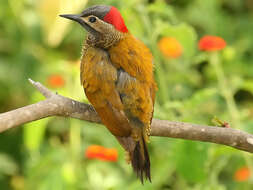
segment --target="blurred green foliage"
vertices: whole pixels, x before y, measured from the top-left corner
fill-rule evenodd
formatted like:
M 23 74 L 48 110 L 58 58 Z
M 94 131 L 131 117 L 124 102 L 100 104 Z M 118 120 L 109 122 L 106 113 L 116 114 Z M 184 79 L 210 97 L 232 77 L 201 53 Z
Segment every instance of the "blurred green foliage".
M 42 100 L 42 96 L 28 83 L 27 79 L 31 78 L 53 88 L 49 81 L 51 76 L 58 75 L 64 79 L 64 85 L 53 90 L 80 101 L 87 102 L 79 81 L 79 62 L 81 47 L 86 35 L 81 27 L 58 17 L 61 13 L 78 13 L 86 7 L 95 4 L 108 4 L 116 6 L 121 12 L 130 31 L 150 48 L 154 56 L 156 67 L 155 74 L 159 89 L 156 100 L 154 117 L 164 119 L 212 125 L 211 120 L 215 116 L 230 123 L 232 127 L 253 133 L 253 2 L 249 0 L 240 1 L 236 0 L 124 0 L 109 0 L 105 2 L 100 0 L 78 0 L 74 1 L 62 0 L 41 0 L 37 1 L 27 0 L 0 0 L 0 113 Z M 117 189 L 196 190 L 248 190 L 253 189 L 253 175 L 244 182 L 237 182 L 233 174 L 241 167 L 246 166 L 253 172 L 252 155 L 220 145 L 165 138 L 152 137 L 149 146 L 151 157 L 153 182 L 142 186 L 133 173 L 131 167 L 125 163 L 123 150 L 105 128 L 86 122 L 70 119 L 53 117 L 30 123 L 18 128 L 0 134 L 0 189 L 28 190 L 32 189 L 45 190 L 51 189 L 58 190 L 85 189 L 90 190 Z M 119 152 L 119 161 L 115 163 L 104 162 L 96 160 L 89 160 L 84 157 L 84 151 L 90 144 L 98 144 L 108 147 L 116 147 Z M 216 53 L 215 57 L 205 52 L 200 52 L 197 47 L 198 40 L 205 34 L 221 36 L 228 44 L 224 50 Z M 164 58 L 156 43 L 163 37 L 172 37 L 177 39 L 183 47 L 183 55 L 176 59 Z M 222 73 L 223 77 L 218 76 L 217 69 Z M 217 63 L 211 65 L 212 60 Z

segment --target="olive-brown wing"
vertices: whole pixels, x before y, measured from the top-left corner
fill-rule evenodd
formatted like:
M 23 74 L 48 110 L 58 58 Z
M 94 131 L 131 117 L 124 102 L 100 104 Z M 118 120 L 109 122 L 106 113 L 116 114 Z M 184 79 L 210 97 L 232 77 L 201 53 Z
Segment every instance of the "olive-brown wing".
M 123 103 L 124 108 L 123 108 L 125 113 L 132 125 L 133 128 L 135 126 L 139 128 L 142 127 L 149 125 L 150 121 L 152 117 L 153 107 L 153 92 L 151 89 L 152 86 L 148 82 L 144 81 L 140 81 L 130 75 L 122 69 L 118 71 L 118 79 L 116 85 L 118 91 L 121 97 L 122 105 Z

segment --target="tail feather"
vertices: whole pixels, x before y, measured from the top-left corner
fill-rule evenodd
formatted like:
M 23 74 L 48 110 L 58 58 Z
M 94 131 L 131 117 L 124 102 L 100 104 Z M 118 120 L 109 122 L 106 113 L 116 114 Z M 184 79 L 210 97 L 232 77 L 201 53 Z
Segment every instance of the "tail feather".
M 131 155 L 131 162 L 132 166 L 138 177 L 141 181 L 143 185 L 143 179 L 144 177 L 150 181 L 151 183 L 150 166 L 150 161 L 148 152 L 146 144 L 143 137 L 142 136 L 141 141 L 137 142 L 133 152 Z
M 151 182 L 150 163 L 149 155 L 145 141 L 143 137 L 141 137 L 140 141 L 136 142 L 137 141 L 134 141 L 132 137 L 116 137 L 119 142 L 128 153 L 130 154 L 131 164 L 134 171 L 137 175 L 137 176 L 141 181 L 143 185 L 144 177 L 147 179 Z

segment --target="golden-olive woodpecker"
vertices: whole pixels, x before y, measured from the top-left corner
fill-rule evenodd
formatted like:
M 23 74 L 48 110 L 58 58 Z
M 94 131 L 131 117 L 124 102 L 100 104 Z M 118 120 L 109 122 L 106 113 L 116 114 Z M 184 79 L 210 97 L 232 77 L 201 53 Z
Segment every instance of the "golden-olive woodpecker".
M 143 176 L 151 181 L 150 172 L 150 161 L 146 143 L 149 139 L 151 122 L 153 114 L 153 109 L 155 98 L 156 85 L 153 75 L 153 57 L 149 50 L 142 42 L 137 39 L 129 32 L 119 11 L 114 6 L 98 5 L 86 9 L 81 14 L 73 15 L 74 14 L 60 15 L 62 17 L 76 21 L 87 30 L 88 34 L 83 46 L 83 52 L 81 60 L 81 83 L 88 99 L 93 106 L 100 117 L 102 122 L 117 139 L 127 152 L 133 168 L 143 183 Z

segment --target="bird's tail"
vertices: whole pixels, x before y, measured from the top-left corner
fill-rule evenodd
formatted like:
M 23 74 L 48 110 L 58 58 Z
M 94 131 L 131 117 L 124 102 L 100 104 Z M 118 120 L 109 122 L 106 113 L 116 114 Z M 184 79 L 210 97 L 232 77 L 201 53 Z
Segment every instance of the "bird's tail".
M 146 143 L 143 137 L 143 135 L 140 140 L 141 141 L 136 142 L 135 148 L 134 149 L 132 153 L 130 153 L 131 160 L 131 164 L 134 170 L 141 181 L 143 184 L 143 179 L 144 177 L 147 179 L 151 182 L 150 167 L 150 161 Z
M 148 152 L 145 140 L 144 139 L 143 135 L 140 135 L 140 139 L 139 141 L 135 141 L 132 137 L 120 137 L 116 136 L 116 137 L 119 142 L 127 152 L 127 162 L 130 162 L 135 172 L 140 179 L 143 184 L 143 181 L 144 177 L 150 181 L 151 183 L 150 165 L 150 161 Z

